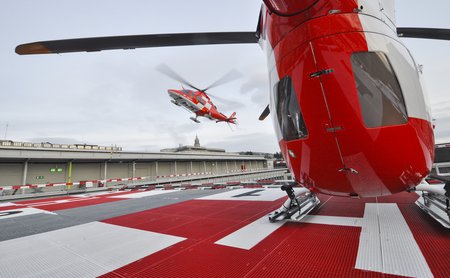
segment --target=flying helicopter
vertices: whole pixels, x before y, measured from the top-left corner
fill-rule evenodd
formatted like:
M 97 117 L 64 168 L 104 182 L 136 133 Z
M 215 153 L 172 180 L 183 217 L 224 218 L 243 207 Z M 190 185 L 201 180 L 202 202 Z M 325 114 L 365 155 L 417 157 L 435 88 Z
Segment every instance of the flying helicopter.
M 266 53 L 270 84 L 270 103 L 260 116 L 261 121 L 271 113 L 280 148 L 288 167 L 295 178 L 296 183 L 306 189 L 312 201 L 316 192 L 337 196 L 358 197 L 377 197 L 415 189 L 430 172 L 434 156 L 434 133 L 428 104 L 422 88 L 420 71 L 411 54 L 402 41 L 402 37 L 450 40 L 450 29 L 416 28 L 397 28 L 395 21 L 394 1 L 382 0 L 307 0 L 303 1 L 285 0 L 263 0 L 256 31 L 247 32 L 196 33 L 143 35 L 87 38 L 37 42 L 20 45 L 15 49 L 18 54 L 39 54 L 171 46 L 217 44 L 239 44 L 258 43 Z M 287 191 L 292 202 L 286 207 L 290 210 L 298 195 L 287 186 Z M 298 201 L 295 206 L 302 207 Z M 450 220 L 444 219 L 450 225 Z
M 195 113 L 195 117 L 189 117 L 193 122 L 200 123 L 197 117 L 204 117 L 217 122 L 224 122 L 233 124 L 237 124 L 236 112 L 233 112 L 229 117 L 218 111 L 217 107 L 213 103 L 210 97 L 206 92 L 207 90 L 231 81 L 239 77 L 239 74 L 235 71 L 230 71 L 212 84 L 204 89 L 200 89 L 188 82 L 165 64 L 160 64 L 157 68 L 158 71 L 186 85 L 194 90 L 184 89 L 179 90 L 175 89 L 169 89 L 167 94 L 172 98 L 171 102 L 176 105 L 185 108 L 187 111 Z M 219 97 L 215 96 L 214 97 L 224 102 L 225 100 Z

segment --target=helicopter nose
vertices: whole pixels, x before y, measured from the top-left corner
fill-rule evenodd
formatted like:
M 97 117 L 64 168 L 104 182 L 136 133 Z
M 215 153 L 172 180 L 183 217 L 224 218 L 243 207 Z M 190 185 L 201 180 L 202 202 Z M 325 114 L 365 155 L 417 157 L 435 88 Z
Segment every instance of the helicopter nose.
M 170 89 L 167 91 L 170 96 L 172 96 L 179 95 L 179 94 L 176 90 L 172 89 Z

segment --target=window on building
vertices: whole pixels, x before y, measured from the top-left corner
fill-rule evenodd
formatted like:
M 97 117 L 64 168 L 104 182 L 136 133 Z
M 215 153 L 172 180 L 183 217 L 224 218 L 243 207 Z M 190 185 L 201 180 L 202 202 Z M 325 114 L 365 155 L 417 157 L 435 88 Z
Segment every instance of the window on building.
M 297 100 L 296 93 L 293 87 L 291 78 L 288 75 L 278 82 L 275 86 L 275 102 L 277 116 L 281 130 L 282 135 L 285 140 L 293 140 L 303 138 L 307 136 L 307 131 L 305 123 Z
M 357 52 L 352 54 L 351 61 L 356 83 L 363 118 L 365 126 L 370 128 L 403 124 L 407 123 L 408 119 L 405 102 L 403 96 L 397 77 L 386 55 L 381 52 Z

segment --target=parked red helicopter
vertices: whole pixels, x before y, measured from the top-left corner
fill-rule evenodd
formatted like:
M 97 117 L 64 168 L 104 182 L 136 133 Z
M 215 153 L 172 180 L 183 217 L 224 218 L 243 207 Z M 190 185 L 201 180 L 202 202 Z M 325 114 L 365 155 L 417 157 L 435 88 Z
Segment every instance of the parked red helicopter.
M 212 44 L 259 43 L 267 53 L 270 83 L 270 103 L 259 119 L 264 119 L 271 110 L 275 129 L 283 156 L 297 183 L 314 192 L 340 196 L 363 197 L 376 197 L 414 189 L 430 172 L 434 156 L 434 137 L 429 108 L 423 92 L 418 67 L 399 36 L 450 40 L 450 29 L 412 28 L 397 28 L 395 22 L 394 1 L 382 0 L 263 0 L 256 32 L 199 33 L 146 35 L 92 38 L 37 42 L 18 46 L 15 51 L 19 54 L 38 54 L 170 46 Z
M 233 112 L 229 117 L 218 111 L 217 107 L 213 103 L 210 98 L 206 91 L 212 88 L 238 78 L 237 72 L 231 71 L 209 86 L 204 89 L 200 89 L 188 82 L 176 73 L 169 67 L 164 64 L 162 64 L 157 67 L 158 71 L 194 89 L 195 90 L 184 89 L 179 90 L 173 89 L 169 89 L 167 94 L 172 98 L 171 102 L 176 105 L 182 107 L 195 114 L 195 117 L 189 117 L 193 121 L 200 124 L 198 117 L 204 117 L 217 122 L 225 122 L 233 124 L 237 124 L 236 117 L 235 118 L 236 112 Z

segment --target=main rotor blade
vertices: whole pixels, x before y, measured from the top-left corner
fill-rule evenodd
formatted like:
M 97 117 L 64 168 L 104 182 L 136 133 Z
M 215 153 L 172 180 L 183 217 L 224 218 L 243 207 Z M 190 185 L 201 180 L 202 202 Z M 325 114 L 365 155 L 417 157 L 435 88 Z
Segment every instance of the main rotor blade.
M 428 28 L 397 28 L 397 32 L 400 38 L 401 37 L 417 38 L 428 39 L 449 40 L 450 40 L 450 29 Z
M 214 82 L 203 90 L 204 91 L 232 81 L 241 77 L 242 77 L 242 74 L 236 70 L 230 70 L 230 71 Z
M 131 49 L 149 47 L 184 46 L 189 45 L 228 44 L 257 43 L 256 32 L 225 32 L 203 33 L 186 33 L 164 34 L 140 35 L 122 36 L 100 37 L 44 41 L 23 44 L 16 47 L 15 52 L 20 55 L 33 54 L 66 53 L 71 52 L 87 52 L 118 49 Z
M 269 105 L 268 104 L 260 116 L 259 119 L 261 121 L 265 120 L 265 119 L 270 113 Z
M 213 98 L 219 102 L 231 107 L 235 107 L 239 105 L 240 103 L 236 101 L 231 100 L 220 97 L 214 94 L 212 94 L 208 92 L 207 94 L 208 96 Z
M 165 75 L 190 87 L 198 91 L 200 91 L 202 90 L 198 88 L 193 85 L 187 81 L 179 75 L 167 65 L 163 63 L 156 67 L 157 70 Z

